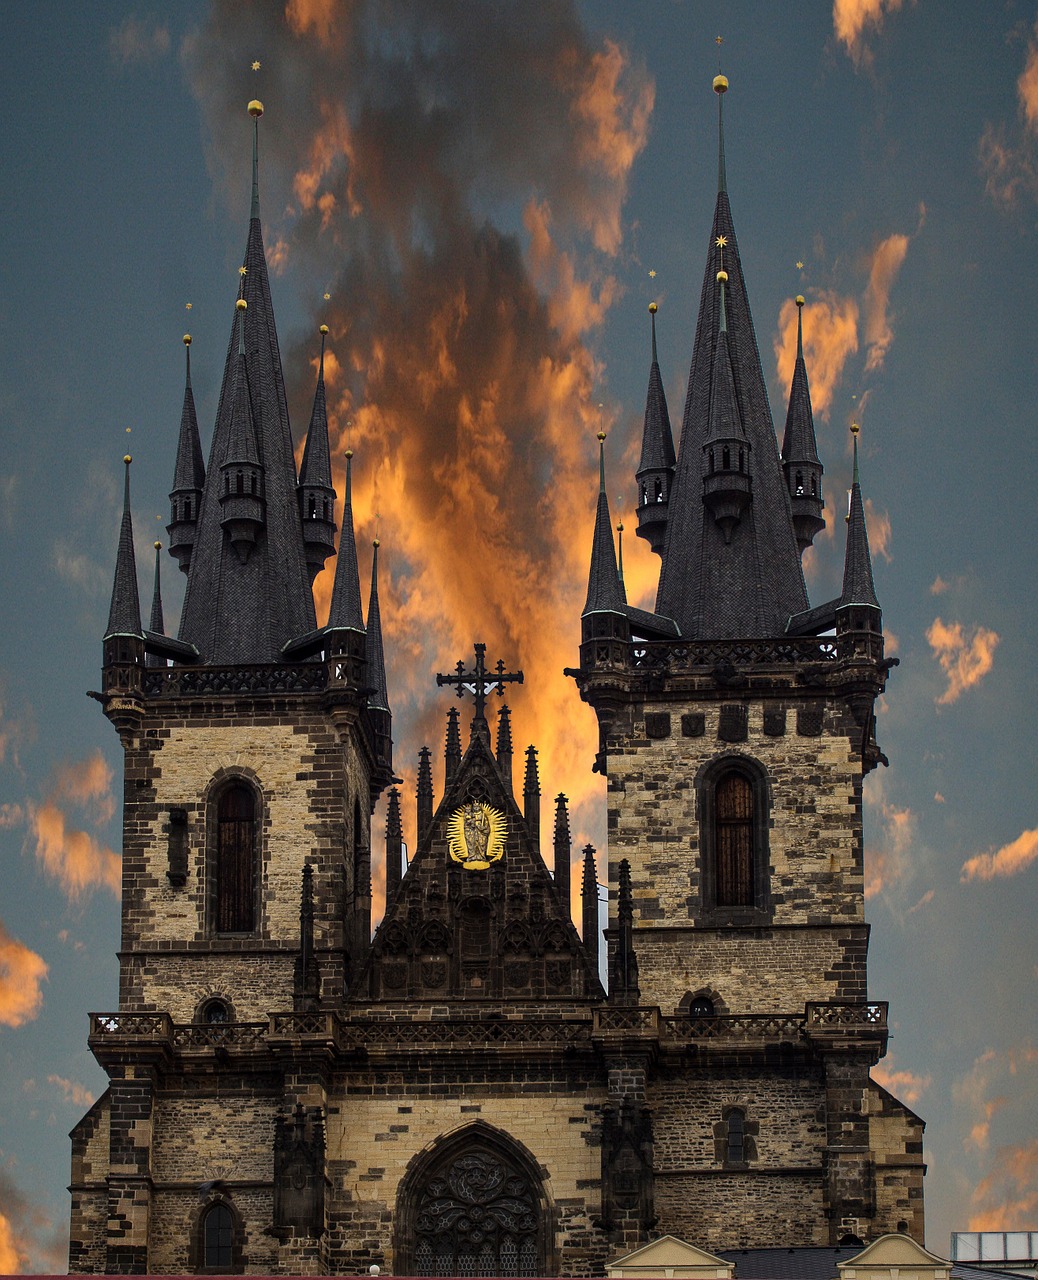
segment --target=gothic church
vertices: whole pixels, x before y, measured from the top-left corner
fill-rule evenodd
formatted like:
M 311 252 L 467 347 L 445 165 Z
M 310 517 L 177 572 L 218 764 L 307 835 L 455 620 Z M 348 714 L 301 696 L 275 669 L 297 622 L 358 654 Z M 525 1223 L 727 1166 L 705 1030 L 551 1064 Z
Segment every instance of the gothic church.
M 375 1265 L 400 1276 L 597 1276 L 612 1260 L 668 1232 L 709 1250 L 865 1241 L 899 1229 L 922 1241 L 922 1121 L 868 1076 L 887 1048 L 886 1005 L 869 1000 L 863 886 L 862 779 L 880 761 L 873 709 L 888 674 L 856 461 L 841 596 L 811 607 L 800 558 L 824 524 L 822 482 L 801 340 L 780 452 L 766 393 L 729 202 L 720 130 L 719 177 L 679 444 L 676 450 L 653 340 L 638 487 L 638 532 L 662 558 L 655 612 L 629 606 L 617 565 L 603 467 L 573 693 L 594 707 L 600 730 L 595 766 L 608 782 L 608 929 L 598 933 L 596 851 L 584 849 L 582 931 L 570 919 L 571 842 L 565 796 L 555 800 L 553 848 L 544 850 L 537 751 L 526 751 L 519 800 L 507 708 L 489 725 L 486 698 L 521 675 L 486 663 L 483 646 L 440 681 L 474 696 L 471 724 L 449 714 L 442 769 L 421 752 L 414 853 L 405 868 L 375 559 L 364 613 L 347 473 L 341 509 L 332 483 L 322 362 L 302 462 L 297 475 L 262 237 L 255 144 L 252 211 L 208 463 L 203 459 L 188 367 L 171 497 L 169 549 L 188 578 L 179 636 L 165 635 L 158 585 L 148 627 L 141 622 L 128 476 L 99 699 L 125 750 L 119 1009 L 91 1015 L 89 1044 L 111 1083 L 73 1131 L 71 1272 L 357 1274 Z M 385 915 L 372 935 L 370 822 L 386 791 Z M 337 548 L 333 594 L 327 625 L 317 625 L 311 582 Z

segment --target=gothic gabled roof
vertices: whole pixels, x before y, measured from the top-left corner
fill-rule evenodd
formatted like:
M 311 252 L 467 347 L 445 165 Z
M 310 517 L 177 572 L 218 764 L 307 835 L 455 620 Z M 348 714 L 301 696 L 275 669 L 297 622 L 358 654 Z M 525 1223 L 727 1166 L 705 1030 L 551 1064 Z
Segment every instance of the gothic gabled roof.
M 125 458 L 124 501 L 108 622 L 104 638 L 119 635 L 142 636 L 142 631 L 137 576 L 133 538 L 129 476 L 131 459 L 128 454 Z
M 719 184 L 703 281 L 674 483 L 670 496 L 667 533 L 655 612 L 675 620 L 683 636 L 693 639 L 780 635 L 790 616 L 805 610 L 808 603 L 787 493 L 763 375 L 726 185 L 723 142 L 719 152 Z M 717 336 L 720 329 L 720 295 L 716 275 L 722 268 L 728 275 L 725 293 L 730 361 L 736 403 L 753 462 L 752 500 L 726 545 L 724 535 L 703 502 L 704 451 L 714 393 Z
M 529 835 L 526 821 L 494 757 L 488 732 L 474 731 L 457 772 L 448 781 L 427 833 L 420 840 L 400 886 L 374 936 L 366 976 L 360 977 L 360 995 L 376 999 L 490 999 L 550 999 L 556 1013 L 559 1000 L 601 999 L 601 986 L 587 959 L 570 915 Z M 418 965 L 401 964 L 401 956 L 420 958 Z M 475 806 L 466 827 L 465 808 Z M 468 955 L 478 940 L 480 949 Z
M 207 663 L 262 663 L 279 661 L 284 644 L 317 628 L 306 563 L 296 491 L 296 475 L 286 398 L 258 207 L 254 152 L 254 197 L 241 278 L 241 295 L 247 303 L 244 362 L 259 458 L 264 470 L 265 522 L 245 563 L 237 556 L 222 525 L 219 492 L 222 464 L 230 459 L 237 356 L 236 326 L 232 326 L 179 632 L 181 640 L 194 643 Z

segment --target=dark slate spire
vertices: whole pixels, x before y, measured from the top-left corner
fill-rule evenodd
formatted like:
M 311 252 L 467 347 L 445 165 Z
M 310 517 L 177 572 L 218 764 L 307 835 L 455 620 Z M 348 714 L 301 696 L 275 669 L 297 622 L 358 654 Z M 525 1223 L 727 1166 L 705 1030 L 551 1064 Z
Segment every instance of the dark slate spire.
M 702 290 L 674 483 L 671 491 L 656 614 L 675 620 L 683 637 L 708 639 L 781 635 L 789 617 L 806 609 L 808 600 L 755 336 L 726 187 L 723 136 L 719 140 L 719 185 Z M 716 279 L 722 252 L 726 276 L 725 299 L 728 352 L 736 405 L 753 462 L 752 505 L 726 545 L 723 531 L 704 504 L 704 469 L 709 459 L 704 447 L 710 427 L 717 338 L 721 328 L 721 295 Z M 714 87 L 721 93 L 728 83 L 720 76 Z
M 501 774 L 510 793 L 512 789 L 512 768 L 513 746 L 510 722 L 510 710 L 506 704 L 500 707 L 497 728 L 496 757 Z
M 432 823 L 434 803 L 431 763 L 431 752 L 426 746 L 420 750 L 417 777 L 417 846 L 421 848 Z
M 750 447 L 743 429 L 737 398 L 729 344 L 725 297 L 727 274 L 722 268 L 716 275 L 720 297 L 720 314 L 713 369 L 708 430 L 703 463 L 703 501 L 722 531 L 725 544 L 730 544 L 733 531 L 740 522 L 752 499 Z
M 104 639 L 119 635 L 139 637 L 143 640 L 132 524 L 129 475 L 132 458 L 128 454 L 124 458 L 125 469 L 124 486 L 124 503 L 108 622 Z
M 352 509 L 352 450 L 346 450 L 346 473 L 343 515 L 328 623 L 328 630 L 349 630 L 364 632 L 364 625 L 361 602 L 359 570 Z
M 254 417 L 246 367 L 245 342 L 245 315 L 248 304 L 240 298 L 236 305 L 239 341 L 235 383 L 229 433 L 225 458 L 220 467 L 221 483 L 219 500 L 222 513 L 221 523 L 242 565 L 247 563 L 265 523 L 264 484 L 264 471 L 259 458 Z
M 847 527 L 847 538 L 843 587 L 838 610 L 855 606 L 879 610 L 880 606 L 875 592 L 866 521 L 859 480 L 857 436 L 859 428 L 855 423 L 852 427 L 854 442 L 853 478 Z
M 585 952 L 593 970 L 597 975 L 599 959 L 598 896 L 597 875 L 594 846 L 587 844 L 584 849 L 582 888 L 582 939 Z
M 398 788 L 393 787 L 389 792 L 386 821 L 386 898 L 387 906 L 399 886 L 402 876 L 402 828 Z
M 641 457 L 636 475 L 639 496 L 637 535 L 648 540 L 653 551 L 662 554 L 665 538 L 669 501 L 676 460 L 668 409 L 657 357 L 655 320 L 657 305 L 654 301 L 650 306 L 652 355 L 644 420 Z
M 540 845 L 540 787 L 537 754 L 536 748 L 531 744 L 526 751 L 524 782 L 524 816 L 529 837 L 534 849 L 539 853 Z
M 231 332 L 181 622 L 180 638 L 195 645 L 205 663 L 220 664 L 277 662 L 286 643 L 317 629 L 306 563 L 296 491 L 296 476 L 292 440 L 258 208 L 258 189 L 254 139 L 254 201 L 241 277 L 241 295 L 247 306 L 245 370 L 259 460 L 264 472 L 265 523 L 245 564 L 240 561 L 223 527 L 220 494 L 225 478 L 222 466 L 228 460 L 239 368 L 237 330 Z M 263 107 L 252 102 L 249 112 L 257 119 Z
M 588 591 L 582 616 L 594 613 L 623 613 L 624 601 L 620 590 L 618 568 L 605 484 L 604 446 L 605 434 L 601 431 L 598 436 L 600 444 L 600 488 L 597 505 L 591 557 Z
M 555 885 L 563 905 L 568 914 L 570 909 L 571 859 L 571 837 L 566 796 L 561 792 L 556 799 L 553 846 L 554 862 L 553 868 Z
M 823 503 L 821 482 L 823 469 L 818 457 L 809 385 L 803 351 L 803 296 L 798 295 L 795 300 L 798 311 L 797 334 L 797 352 L 790 392 L 782 449 L 782 460 L 791 504 L 793 523 L 801 555 L 825 525 L 822 515 Z
M 186 378 L 173 488 L 170 493 L 171 520 L 166 529 L 170 539 L 169 551 L 177 560 L 183 573 L 188 573 L 195 538 L 205 479 L 205 473 L 191 383 L 190 356 L 191 334 L 185 334 L 183 339 L 186 359 Z
M 160 560 L 161 542 L 155 541 L 154 545 L 155 555 L 154 585 L 149 628 L 150 632 L 157 635 L 164 635 L 164 620 L 161 593 Z M 148 652 L 146 662 L 149 667 L 166 667 L 166 661 L 164 657 Z
M 366 629 L 366 649 L 368 693 L 367 704 L 376 737 L 376 752 L 381 763 L 392 772 L 391 712 L 389 705 L 378 591 L 378 551 L 380 543 L 377 537 L 373 542 L 373 553 L 369 602 Z
M 452 706 L 448 712 L 444 761 L 445 771 L 445 790 L 451 783 L 460 765 L 462 757 L 458 710 Z
M 323 567 L 328 557 L 334 553 L 334 506 L 336 495 L 332 483 L 324 373 L 325 340 L 328 332 L 328 326 L 322 324 L 320 361 L 316 392 L 299 475 L 298 494 L 303 535 L 311 584 Z

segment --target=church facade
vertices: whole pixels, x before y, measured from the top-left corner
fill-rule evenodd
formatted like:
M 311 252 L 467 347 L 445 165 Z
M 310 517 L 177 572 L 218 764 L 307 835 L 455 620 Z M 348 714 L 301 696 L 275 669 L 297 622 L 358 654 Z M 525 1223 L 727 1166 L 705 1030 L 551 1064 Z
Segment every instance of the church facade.
M 332 483 L 322 363 L 301 466 L 296 470 L 262 238 L 255 139 L 252 213 L 208 464 L 203 459 L 188 366 L 171 501 L 169 549 L 188 578 L 179 637 L 165 636 L 157 577 L 149 626 L 141 622 L 128 478 L 99 699 L 125 750 L 119 1009 L 91 1015 L 90 1045 L 110 1085 L 73 1131 L 71 1272 L 357 1274 L 374 1265 L 398 1275 L 603 1275 L 610 1261 L 668 1233 L 710 1249 L 836 1244 L 902 1231 L 922 1241 L 922 1121 L 868 1076 L 887 1048 L 886 1005 L 869 999 L 863 881 L 862 778 L 881 761 L 873 710 L 888 675 L 856 460 L 841 596 L 811 607 L 800 558 L 824 523 L 822 481 L 801 342 L 781 450 L 772 425 L 729 203 L 720 132 L 718 188 L 679 448 L 675 446 L 653 340 L 638 491 L 638 531 L 662 558 L 655 612 L 627 604 L 606 498 L 604 444 L 591 561 L 573 692 L 595 708 L 600 732 L 595 766 L 608 782 L 608 929 L 599 935 L 597 852 L 572 850 L 565 796 L 556 798 L 550 851 L 535 748 L 515 762 L 507 705 L 488 721 L 487 700 L 522 675 L 487 663 L 483 646 L 439 681 L 473 697 L 471 720 L 449 712 L 442 764 L 420 753 L 413 855 L 405 868 L 379 603 L 377 544 L 364 612 L 347 475 L 341 510 Z M 336 554 L 330 618 L 318 627 L 311 582 Z M 385 857 L 386 913 L 372 934 L 371 857 Z M 582 929 L 569 917 L 572 865 L 582 873 Z M 386 803 L 386 849 L 371 851 L 371 815 Z

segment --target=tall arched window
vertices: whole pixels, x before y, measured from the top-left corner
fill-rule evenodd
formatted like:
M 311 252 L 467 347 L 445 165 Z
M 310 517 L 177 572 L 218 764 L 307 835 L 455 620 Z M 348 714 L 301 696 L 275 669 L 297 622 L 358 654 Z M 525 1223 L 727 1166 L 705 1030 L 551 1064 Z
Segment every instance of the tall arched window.
M 715 794 L 716 809 L 715 826 L 716 900 L 717 906 L 752 906 L 754 902 L 753 851 L 753 796 L 750 781 L 740 772 L 733 770 L 723 774 L 717 783 Z
M 202 1244 L 202 1264 L 204 1269 L 214 1271 L 229 1270 L 233 1263 L 234 1244 L 233 1217 L 227 1205 L 221 1202 L 215 1202 L 205 1212 L 201 1221 Z
M 215 902 L 215 923 L 217 933 L 249 933 L 256 929 L 256 798 L 251 788 L 242 783 L 233 783 L 220 793 L 217 803 Z

